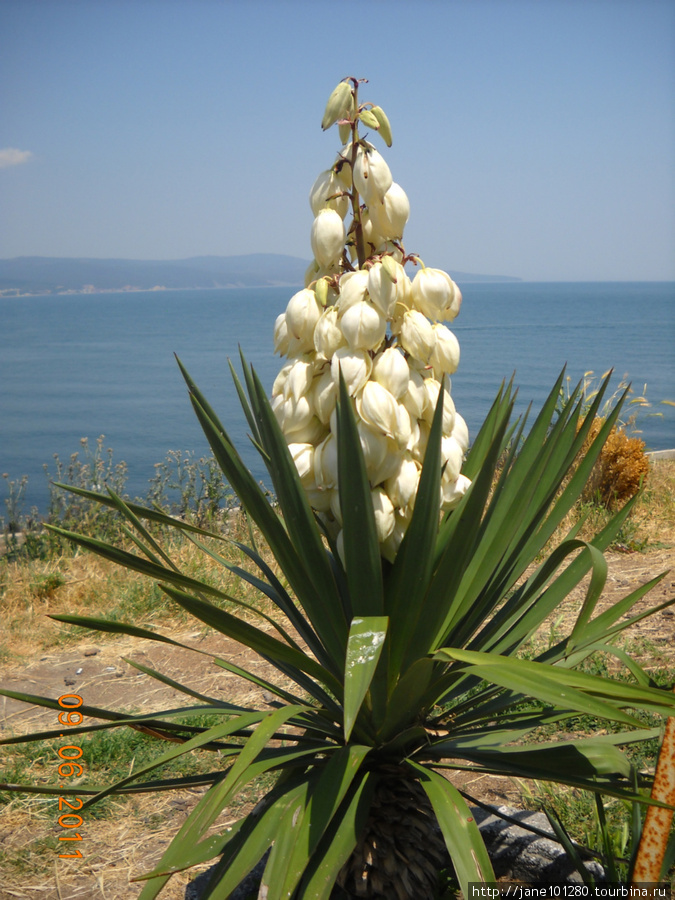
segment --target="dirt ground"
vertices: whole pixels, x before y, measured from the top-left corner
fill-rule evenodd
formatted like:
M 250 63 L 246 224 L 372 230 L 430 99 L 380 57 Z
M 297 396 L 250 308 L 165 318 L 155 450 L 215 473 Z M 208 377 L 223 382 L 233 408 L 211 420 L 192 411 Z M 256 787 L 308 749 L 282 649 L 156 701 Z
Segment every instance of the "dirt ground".
M 65 693 L 79 694 L 87 705 L 123 710 L 132 702 L 134 711 L 155 711 L 185 704 L 185 696 L 139 672 L 123 660 L 128 657 L 205 693 L 224 696 L 235 703 L 264 705 L 267 699 L 262 691 L 215 666 L 207 656 L 144 640 L 93 635 L 76 648 L 44 654 L 24 665 L 0 667 L 0 687 L 55 698 Z M 81 829 L 84 859 L 60 860 L 57 849 L 40 876 L 20 876 L 25 883 L 14 883 L 17 877 L 4 875 L 0 883 L 0 900 L 131 900 L 138 897 L 142 886 L 129 880 L 148 870 L 161 854 L 202 792 L 202 788 L 135 800 L 132 815 L 126 805 L 119 819 L 86 819 Z M 666 569 L 671 571 L 639 606 L 651 607 L 675 596 L 675 549 L 661 549 L 646 553 L 608 553 L 609 575 L 601 606 L 605 606 Z M 27 802 L 18 800 L 0 813 L 0 849 L 18 852 L 43 836 L 63 834 L 54 814 L 53 821 L 30 813 L 46 802 L 42 797 Z M 648 669 L 675 668 L 675 609 L 665 609 L 632 630 L 642 663 Z M 56 713 L 0 697 L 0 735 L 18 734 L 56 727 Z M 170 636 L 200 650 L 212 652 L 264 675 L 267 665 L 243 647 L 218 635 L 190 631 Z M 487 803 L 518 805 L 520 797 L 517 786 L 509 780 L 465 773 L 452 781 Z M 175 877 L 161 896 L 167 900 L 182 900 L 188 875 Z M 566 615 L 571 616 L 583 598 L 580 590 L 566 602 Z M 241 806 L 232 821 L 246 811 Z M 220 825 L 229 820 L 227 812 Z

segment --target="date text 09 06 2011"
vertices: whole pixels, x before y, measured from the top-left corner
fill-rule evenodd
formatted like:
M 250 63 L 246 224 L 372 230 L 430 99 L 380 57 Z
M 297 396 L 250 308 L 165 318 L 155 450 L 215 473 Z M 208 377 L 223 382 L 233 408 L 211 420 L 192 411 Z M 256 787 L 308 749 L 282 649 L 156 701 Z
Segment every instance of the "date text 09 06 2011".
M 59 841 L 75 842 L 83 840 L 80 833 L 70 829 L 78 829 L 83 823 L 83 818 L 76 812 L 83 807 L 83 801 L 79 798 L 70 796 L 66 797 L 58 796 L 58 809 L 61 814 L 58 819 L 59 825 L 68 832 L 59 836 Z M 58 767 L 58 772 L 61 779 L 72 777 L 80 777 L 84 770 L 84 765 L 76 760 L 82 759 L 83 753 L 82 748 L 73 744 L 68 744 L 57 750 L 61 761 Z M 57 701 L 63 711 L 59 713 L 58 718 L 60 725 L 67 727 L 79 726 L 83 720 L 82 714 L 77 711 L 77 707 L 81 706 L 83 701 L 79 695 L 73 694 L 68 694 L 60 696 Z M 59 854 L 59 858 L 82 858 L 83 854 L 78 847 L 72 846 L 73 852 Z M 63 782 L 59 787 L 64 787 Z

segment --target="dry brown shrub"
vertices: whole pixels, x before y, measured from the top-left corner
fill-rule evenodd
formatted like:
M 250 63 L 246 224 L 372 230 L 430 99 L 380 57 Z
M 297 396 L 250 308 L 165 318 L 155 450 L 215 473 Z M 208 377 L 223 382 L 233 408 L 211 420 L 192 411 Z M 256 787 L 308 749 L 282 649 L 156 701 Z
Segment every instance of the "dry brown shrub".
M 649 472 L 649 460 L 645 453 L 645 443 L 637 437 L 629 435 L 624 429 L 615 427 L 611 431 L 591 474 L 583 495 L 583 500 L 598 502 L 610 510 L 618 507 L 635 495 L 646 479 Z M 603 418 L 595 417 L 581 453 L 586 451 L 599 432 L 604 422 Z

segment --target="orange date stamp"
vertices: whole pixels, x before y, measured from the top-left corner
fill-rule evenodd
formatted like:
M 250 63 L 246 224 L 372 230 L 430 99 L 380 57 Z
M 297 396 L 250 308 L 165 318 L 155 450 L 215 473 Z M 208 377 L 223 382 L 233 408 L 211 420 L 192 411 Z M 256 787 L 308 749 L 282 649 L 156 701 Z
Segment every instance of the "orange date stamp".
M 82 840 L 80 832 L 72 829 L 79 829 L 84 822 L 83 817 L 76 811 L 81 810 L 83 803 L 82 798 L 69 798 L 58 796 L 58 810 L 61 814 L 58 819 L 58 824 L 67 832 L 59 836 L 59 841 L 70 842 L 78 842 Z M 68 744 L 59 748 L 58 755 L 61 761 L 58 767 L 59 777 L 64 780 L 71 777 L 80 777 L 84 771 L 84 762 L 77 762 L 83 758 L 83 751 L 80 746 L 73 744 Z M 76 710 L 84 702 L 78 694 L 65 694 L 58 698 L 58 704 L 63 708 L 58 717 L 59 725 L 75 727 L 81 724 L 84 716 Z M 84 858 L 80 848 L 74 845 L 63 849 L 71 849 L 75 852 L 60 853 L 58 858 Z M 66 783 L 60 783 L 59 787 L 64 788 Z

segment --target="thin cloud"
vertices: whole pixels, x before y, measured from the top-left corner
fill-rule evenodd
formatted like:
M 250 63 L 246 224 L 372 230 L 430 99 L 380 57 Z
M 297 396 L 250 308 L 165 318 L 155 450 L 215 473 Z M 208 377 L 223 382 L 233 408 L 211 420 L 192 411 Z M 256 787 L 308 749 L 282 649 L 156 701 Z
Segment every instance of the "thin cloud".
M 15 148 L 4 148 L 0 150 L 0 168 L 4 168 L 23 164 L 29 161 L 33 156 L 32 152 L 27 150 L 22 150 Z

